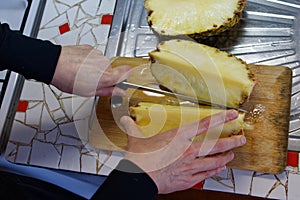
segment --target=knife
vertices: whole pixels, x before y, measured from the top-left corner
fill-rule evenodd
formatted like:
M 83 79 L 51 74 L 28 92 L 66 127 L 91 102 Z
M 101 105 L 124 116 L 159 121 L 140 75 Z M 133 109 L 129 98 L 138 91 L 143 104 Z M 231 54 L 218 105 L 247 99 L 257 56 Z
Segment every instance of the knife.
M 116 86 L 124 90 L 126 90 L 129 88 L 137 89 L 150 92 L 157 93 L 169 96 L 174 96 L 174 94 L 177 98 L 195 103 L 200 104 L 227 109 L 233 109 L 241 112 L 248 113 L 248 111 L 240 108 L 237 108 L 224 105 L 210 102 L 206 100 L 201 99 L 185 95 L 171 92 L 163 90 L 145 86 L 133 83 L 127 82 L 126 80 L 117 84 Z

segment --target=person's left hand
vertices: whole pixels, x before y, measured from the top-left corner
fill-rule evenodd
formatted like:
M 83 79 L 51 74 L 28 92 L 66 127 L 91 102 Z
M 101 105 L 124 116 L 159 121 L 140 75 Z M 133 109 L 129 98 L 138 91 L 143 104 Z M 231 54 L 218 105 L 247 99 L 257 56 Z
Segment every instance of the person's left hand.
M 137 126 L 131 118 L 125 116 L 121 118 L 121 123 L 125 129 L 128 135 L 128 151 L 126 152 L 125 159 L 130 160 L 146 172 L 152 179 L 155 183 L 160 194 L 164 194 L 182 190 L 188 189 L 205 179 L 215 175 L 226 169 L 226 164 L 234 158 L 234 154 L 231 150 L 237 147 L 244 145 L 246 141 L 245 137 L 241 135 L 218 139 L 217 141 L 195 142 L 192 139 L 197 135 L 202 134 L 213 128 L 235 119 L 238 115 L 237 111 L 232 110 L 220 113 L 203 119 L 196 123 L 191 124 L 159 134 L 149 138 L 143 138 Z
M 117 83 L 127 78 L 129 73 L 130 67 L 128 66 L 120 66 L 115 68 L 111 68 L 109 59 L 103 55 L 101 51 L 95 49 L 91 46 L 87 45 L 80 45 L 76 46 L 63 46 L 56 68 L 51 84 L 55 86 L 62 91 L 65 92 L 87 97 L 94 96 L 111 96 L 113 92 L 116 95 L 124 95 L 124 91 L 118 87 L 114 87 Z

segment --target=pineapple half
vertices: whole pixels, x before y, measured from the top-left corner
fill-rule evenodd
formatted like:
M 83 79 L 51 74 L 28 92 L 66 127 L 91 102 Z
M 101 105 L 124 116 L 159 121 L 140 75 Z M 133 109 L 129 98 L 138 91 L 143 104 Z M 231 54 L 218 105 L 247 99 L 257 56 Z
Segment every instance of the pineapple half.
M 141 102 L 136 106 L 130 107 L 130 114 L 145 137 L 150 137 L 157 134 L 185 125 L 199 121 L 199 120 L 217 113 L 225 111 L 225 110 L 213 108 L 206 106 L 201 106 L 197 107 L 191 106 L 167 105 L 156 104 L 154 103 Z M 223 125 L 219 127 L 214 128 L 209 131 L 209 135 L 210 139 L 216 139 L 220 137 L 228 137 L 235 134 L 243 134 L 244 120 L 245 114 L 240 112 L 238 118 L 232 121 L 228 122 Z M 199 141 L 205 138 L 206 134 L 202 134 L 193 139 Z
M 171 36 L 178 35 L 193 35 L 209 36 L 218 34 L 232 27 L 239 22 L 247 0 L 144 0 L 145 7 L 148 12 L 148 23 L 155 31 L 162 35 L 167 35 Z
M 202 99 L 210 102 L 237 108 L 238 107 L 247 100 L 255 84 L 253 79 L 253 74 L 249 71 L 246 63 L 230 54 L 224 51 L 195 42 L 186 40 L 170 40 L 162 42 L 158 45 L 157 49 L 149 53 L 151 60 L 151 64 L 150 68 L 153 76 L 155 77 L 159 84 L 174 92 Z

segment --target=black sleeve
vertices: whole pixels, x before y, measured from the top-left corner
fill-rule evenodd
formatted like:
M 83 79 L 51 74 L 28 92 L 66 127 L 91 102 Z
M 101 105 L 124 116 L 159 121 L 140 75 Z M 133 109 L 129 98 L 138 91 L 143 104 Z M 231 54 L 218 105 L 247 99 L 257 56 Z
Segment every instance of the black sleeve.
M 118 199 L 122 200 L 126 199 L 135 200 L 153 200 L 157 195 L 158 191 L 156 186 L 153 180 L 144 172 L 137 166 L 133 163 L 127 160 L 121 160 L 117 167 L 110 174 L 91 199 L 119 200 Z
M 43 41 L 38 39 L 34 39 L 23 35 L 19 32 L 10 30 L 8 24 L 0 24 L 0 70 L 7 69 L 14 71 L 23 75 L 27 79 L 33 79 L 49 84 L 52 80 L 61 50 L 61 46 L 55 45 L 48 41 Z

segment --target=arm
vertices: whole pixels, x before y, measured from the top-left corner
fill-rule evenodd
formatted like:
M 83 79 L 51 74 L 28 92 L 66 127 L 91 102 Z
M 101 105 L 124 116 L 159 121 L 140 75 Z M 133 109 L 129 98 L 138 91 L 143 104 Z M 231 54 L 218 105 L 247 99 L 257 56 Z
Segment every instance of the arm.
M 32 79 L 56 86 L 59 89 L 64 92 L 71 93 L 82 96 L 103 96 L 115 94 L 123 95 L 124 91 L 119 88 L 113 87 L 116 83 L 127 78 L 130 67 L 128 66 L 120 66 L 112 69 L 110 65 L 110 60 L 99 51 L 88 45 L 67 46 L 61 47 L 50 42 L 31 38 L 23 35 L 19 32 L 10 30 L 8 24 L 0 24 L 0 70 L 5 69 L 11 70 L 21 74 L 27 79 Z
M 159 194 L 164 194 L 187 189 L 202 181 L 219 173 L 225 169 L 226 164 L 232 160 L 234 156 L 230 150 L 243 145 L 246 141 L 244 136 L 235 136 L 228 138 L 223 138 L 216 141 L 202 142 L 193 142 L 192 140 L 195 136 L 206 132 L 210 129 L 232 120 L 238 116 L 237 111 L 227 111 L 204 119 L 196 123 L 181 127 L 180 129 L 174 129 L 158 135 L 148 138 L 144 138 L 131 118 L 122 116 L 121 121 L 128 135 L 128 151 L 126 152 L 125 159 L 120 162 L 117 169 L 113 170 L 106 180 L 93 197 L 93 199 L 153 199 Z
M 121 160 L 117 167 L 110 174 L 92 198 L 93 199 L 104 199 L 108 200 L 125 199 L 138 200 L 142 199 L 145 200 L 149 199 L 150 200 L 155 199 L 158 192 L 157 188 L 155 184 L 151 178 L 141 169 L 133 163 L 127 160 Z
M 0 24 L 0 69 L 8 69 L 14 71 L 23 75 L 27 79 L 33 79 L 47 83 L 50 83 L 54 74 L 55 69 L 61 50 L 61 46 L 55 45 L 48 41 L 44 41 L 31 38 L 23 35 L 19 32 L 10 30 L 8 24 Z

